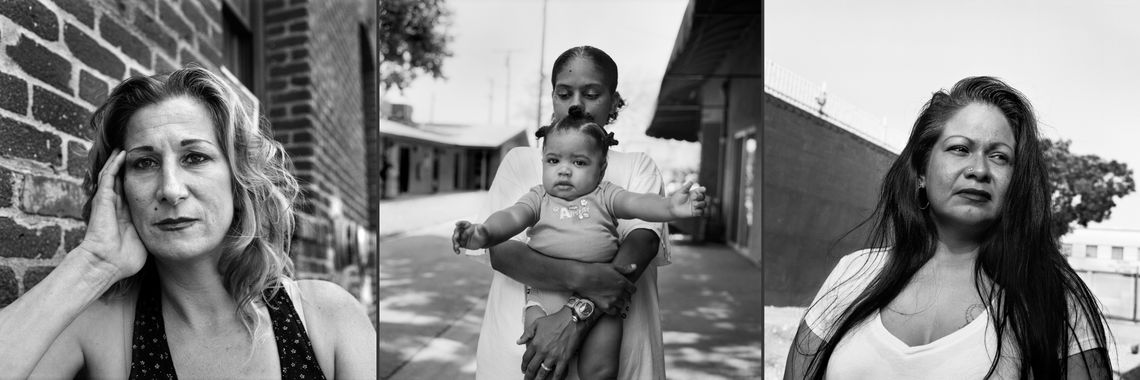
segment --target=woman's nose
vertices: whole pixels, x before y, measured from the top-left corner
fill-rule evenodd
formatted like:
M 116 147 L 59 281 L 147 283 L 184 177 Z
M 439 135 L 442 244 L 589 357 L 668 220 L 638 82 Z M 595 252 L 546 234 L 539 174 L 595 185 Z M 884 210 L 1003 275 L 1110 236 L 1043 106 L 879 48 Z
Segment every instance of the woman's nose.
M 175 206 L 188 197 L 188 189 L 182 175 L 181 168 L 168 166 L 162 169 L 161 183 L 158 196 L 161 201 Z
M 979 181 L 985 181 L 989 179 L 990 170 L 987 159 L 983 156 L 980 160 L 976 160 L 970 167 L 966 169 L 966 174 L 967 178 L 972 178 Z

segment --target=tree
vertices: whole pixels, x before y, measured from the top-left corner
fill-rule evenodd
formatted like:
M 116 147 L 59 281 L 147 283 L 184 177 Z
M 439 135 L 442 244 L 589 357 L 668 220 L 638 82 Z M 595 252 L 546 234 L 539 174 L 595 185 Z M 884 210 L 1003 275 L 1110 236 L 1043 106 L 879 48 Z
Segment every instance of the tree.
M 1116 205 L 1113 198 L 1122 197 L 1134 191 L 1135 187 L 1131 171 L 1126 164 L 1111 160 L 1107 161 L 1095 155 L 1077 155 L 1069 152 L 1070 140 L 1052 141 L 1048 139 L 1042 139 L 1047 168 L 1052 188 L 1053 231 L 1056 239 L 1070 232 L 1073 221 L 1083 227 L 1090 222 L 1100 222 L 1111 216 L 1111 209 Z
M 379 39 L 381 83 L 385 89 L 395 86 L 400 89 L 404 88 L 420 74 L 429 74 L 436 78 L 443 78 L 442 65 L 444 59 L 453 55 L 446 47 L 452 38 L 446 30 L 450 25 L 450 12 L 445 6 L 445 0 L 381 0 L 379 4 Z

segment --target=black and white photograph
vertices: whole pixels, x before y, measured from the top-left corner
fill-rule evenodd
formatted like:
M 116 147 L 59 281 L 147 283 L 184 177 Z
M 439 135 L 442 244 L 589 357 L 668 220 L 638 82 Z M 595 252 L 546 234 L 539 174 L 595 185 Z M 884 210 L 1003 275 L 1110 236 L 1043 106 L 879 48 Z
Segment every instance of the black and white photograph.
M 379 195 L 378 191 L 379 122 L 378 3 L 374 0 L 298 1 L 276 0 L 13 0 L 0 2 L 0 378 L 9 379 L 238 379 L 377 379 Z
M 1140 8 L 1133 2 L 996 1 L 930 2 L 872 1 L 772 1 L 764 3 L 764 79 L 762 161 L 765 379 L 866 379 L 1132 379 L 1140 374 L 1137 274 L 1140 263 L 1140 199 L 1135 194 L 1134 170 L 1140 162 L 1135 124 L 1140 82 Z

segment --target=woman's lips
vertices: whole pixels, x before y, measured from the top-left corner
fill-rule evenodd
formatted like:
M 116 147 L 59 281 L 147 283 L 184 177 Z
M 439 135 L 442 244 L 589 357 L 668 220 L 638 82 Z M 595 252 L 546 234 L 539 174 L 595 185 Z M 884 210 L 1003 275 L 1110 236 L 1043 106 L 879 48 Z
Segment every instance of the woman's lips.
M 957 192 L 957 194 L 963 197 L 973 201 L 979 202 L 983 202 L 988 201 L 992 199 L 990 193 L 982 190 L 974 189 L 965 189 Z
M 184 229 L 189 227 L 198 221 L 197 219 L 185 218 L 179 218 L 177 219 L 167 219 L 154 224 L 158 229 L 165 231 L 176 231 Z

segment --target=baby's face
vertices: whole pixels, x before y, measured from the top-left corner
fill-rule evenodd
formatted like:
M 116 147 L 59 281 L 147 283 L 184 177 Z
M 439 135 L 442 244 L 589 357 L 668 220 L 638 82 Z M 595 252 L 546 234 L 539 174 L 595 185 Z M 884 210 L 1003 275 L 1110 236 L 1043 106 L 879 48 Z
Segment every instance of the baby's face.
M 604 173 L 605 165 L 602 151 L 590 137 L 575 131 L 557 131 L 545 137 L 543 152 L 543 187 L 547 193 L 565 200 L 573 200 L 594 190 L 600 182 Z

